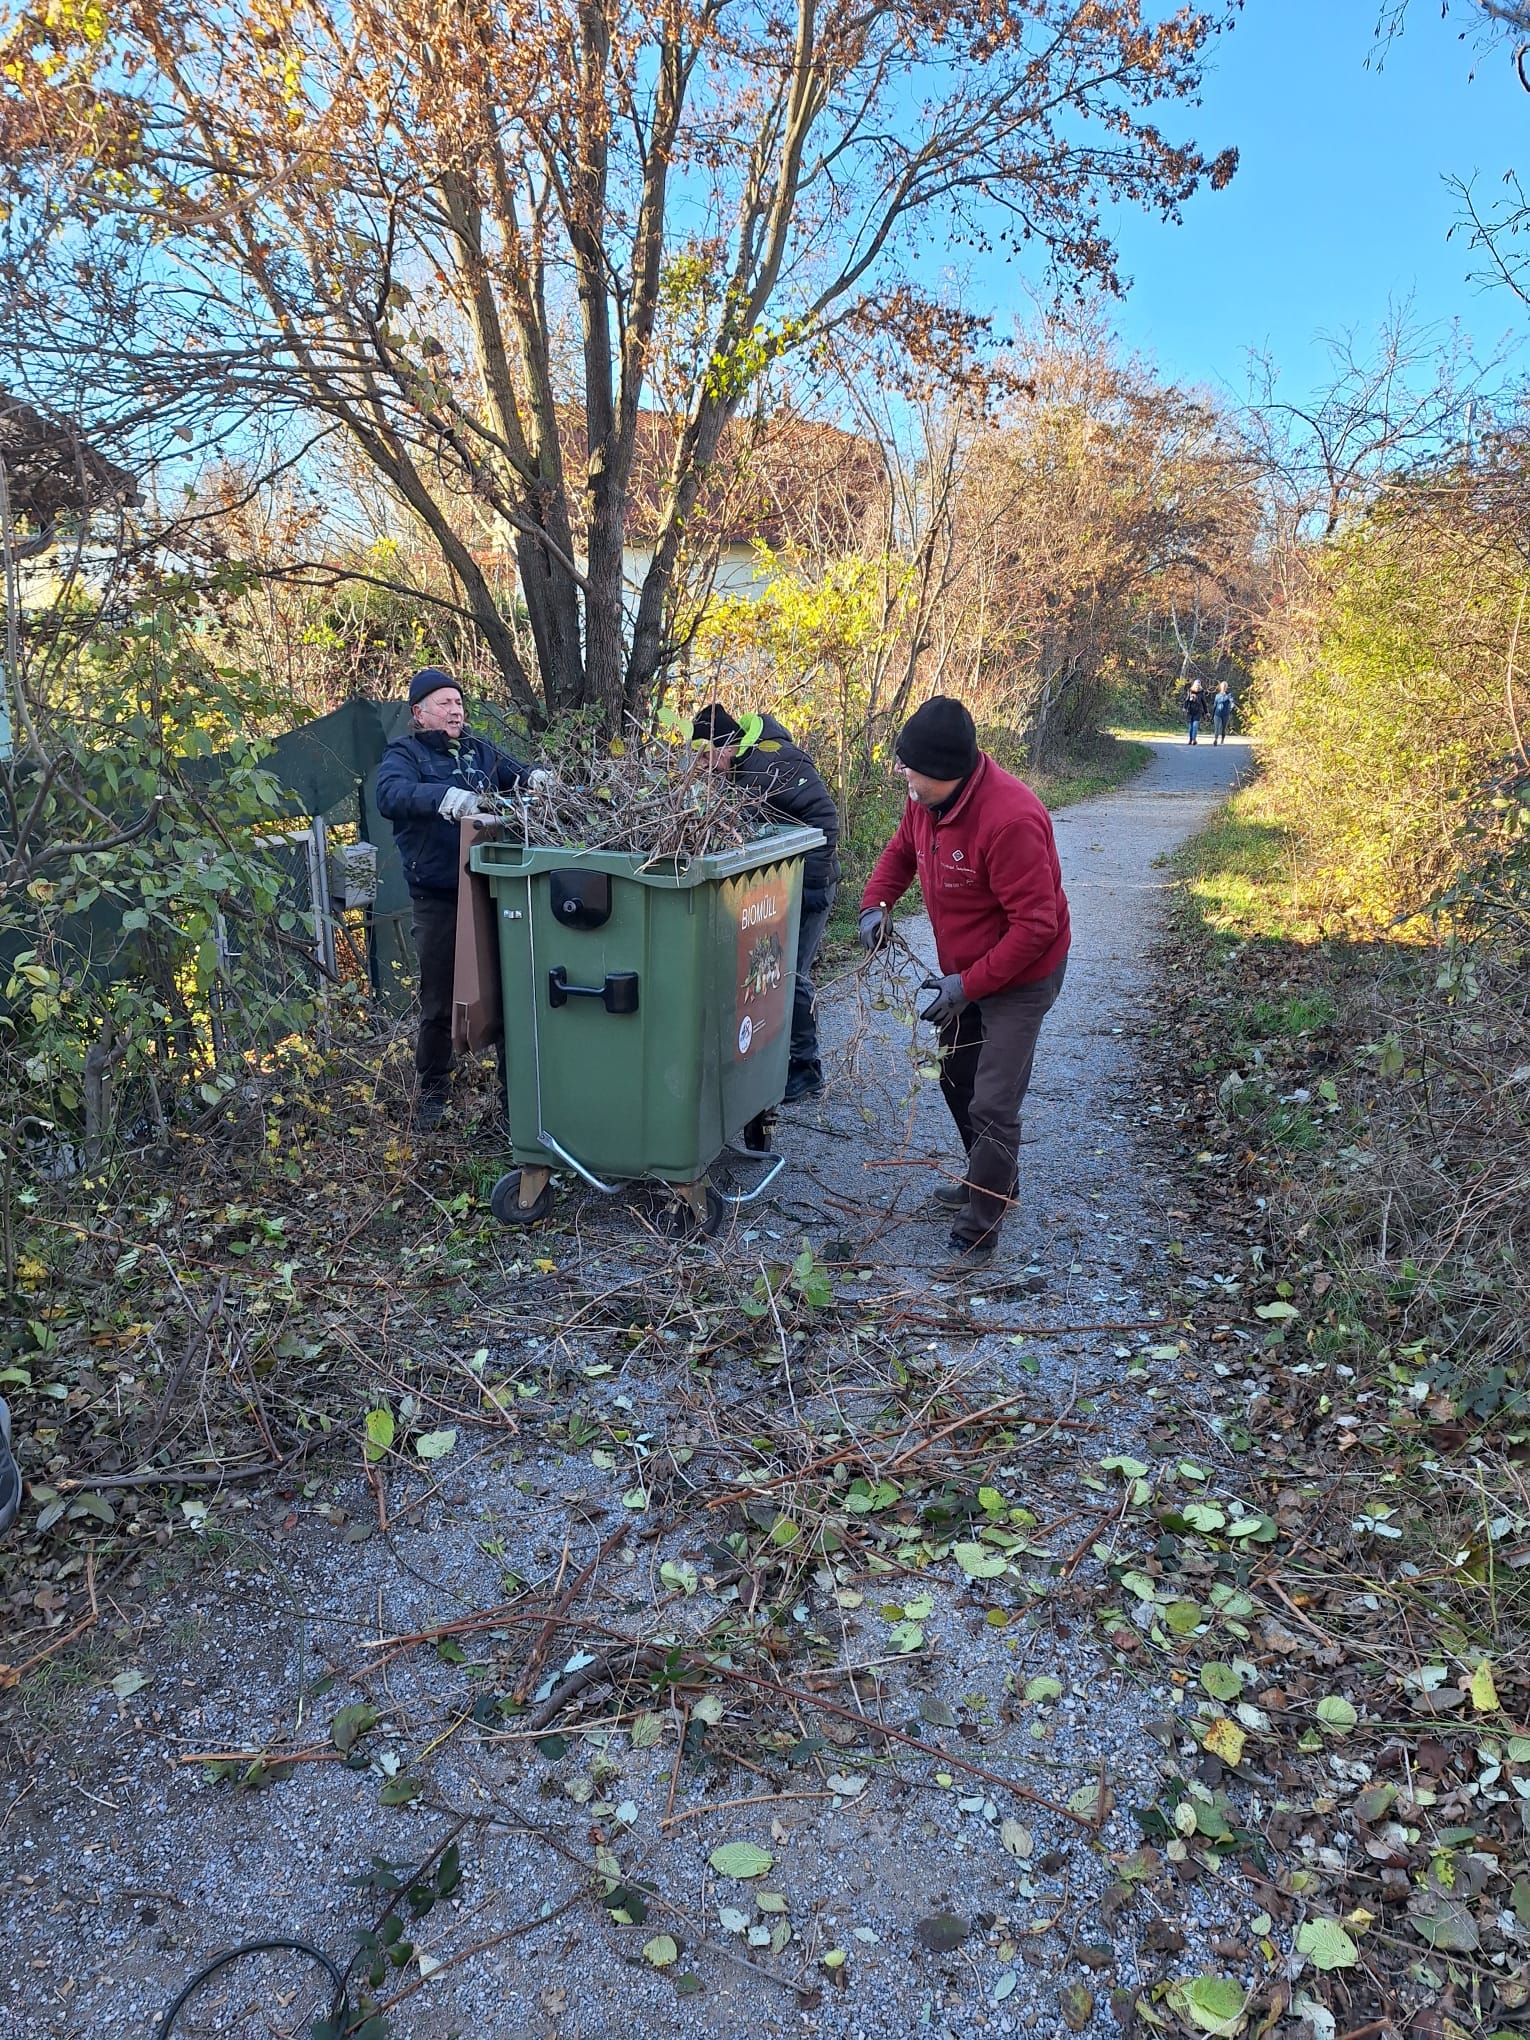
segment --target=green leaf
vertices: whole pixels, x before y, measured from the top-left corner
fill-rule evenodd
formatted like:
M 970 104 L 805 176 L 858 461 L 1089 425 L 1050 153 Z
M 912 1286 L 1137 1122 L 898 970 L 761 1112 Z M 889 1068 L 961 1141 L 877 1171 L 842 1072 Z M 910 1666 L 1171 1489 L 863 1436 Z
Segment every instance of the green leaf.
M 415 1450 L 422 1459 L 430 1461 L 445 1457 L 454 1449 L 457 1435 L 455 1429 L 443 1429 L 422 1434 L 415 1439 Z
M 1227 1519 L 1224 1511 L 1215 1504 L 1203 1503 L 1191 1503 L 1184 1509 L 1183 1515 L 1190 1528 L 1203 1533 L 1210 1533 L 1221 1529 L 1225 1526 Z
M 1022 1697 L 1026 1702 L 1034 1704 L 1045 1704 L 1058 1700 L 1064 1691 L 1060 1680 L 1051 1675 L 1035 1675 L 1026 1682 Z
M 664 1968 L 672 1965 L 678 1958 L 680 1950 L 676 1942 L 669 1934 L 660 1934 L 653 1937 L 644 1944 L 642 1952 L 646 1960 L 655 1968 Z
M 360 1737 L 370 1731 L 382 1717 L 379 1709 L 367 1703 L 357 1703 L 340 1709 L 332 1719 L 330 1731 L 331 1741 L 335 1749 L 344 1754 L 349 1752 Z
M 1212 1662 L 1203 1666 L 1200 1675 L 1201 1684 L 1210 1696 L 1222 1702 L 1232 1702 L 1241 1695 L 1243 1684 L 1241 1676 L 1226 1663 Z
M 655 1712 L 643 1712 L 635 1718 L 629 1729 L 629 1740 L 633 1749 L 647 1749 L 657 1744 L 662 1737 L 664 1726 L 663 1717 Z
M 751 1842 L 743 1841 L 718 1845 L 708 1857 L 712 1868 L 718 1875 L 742 1881 L 746 1881 L 767 1874 L 775 1860 L 771 1852 Z
M 1356 1965 L 1359 1959 L 1358 1946 L 1339 1921 L 1332 1919 L 1315 1919 L 1303 1923 L 1298 1929 L 1295 1942 L 1297 1952 L 1311 1960 L 1315 1968 L 1324 1972 Z
M 1146 1463 L 1126 1455 L 1113 1455 L 1103 1459 L 1099 1463 L 1103 1470 L 1119 1472 L 1124 1479 L 1133 1480 L 1145 1477 L 1149 1471 Z
M 1284 1321 L 1294 1319 L 1300 1315 L 1299 1310 L 1288 1302 L 1279 1301 L 1261 1306 L 1256 1306 L 1254 1314 L 1263 1321 Z
M 396 1429 L 393 1416 L 385 1406 L 368 1411 L 365 1418 L 366 1447 L 365 1454 L 368 1461 L 374 1463 L 382 1458 L 394 1443 Z
M 1167 2002 L 1176 2013 L 1199 2031 L 1213 2036 L 1213 2040 L 1231 2040 L 1244 2025 L 1246 1995 L 1241 1985 L 1232 1979 L 1202 1976 L 1173 1983 L 1167 1994 Z
M 1351 1702 L 1339 1695 L 1328 1695 L 1318 1701 L 1315 1711 L 1317 1719 L 1336 1737 L 1342 1737 L 1354 1729 L 1358 1720 L 1357 1711 Z
M 408 1776 L 400 1775 L 385 1782 L 379 1795 L 380 1803 L 386 1806 L 401 1806 L 409 1803 L 420 1796 L 424 1789 L 422 1781 Z
M 963 1573 L 971 1580 L 999 1577 L 1006 1571 L 1006 1561 L 1001 1554 L 975 1542 L 955 1544 L 952 1548 L 952 1556 Z
M 1475 1920 L 1465 1905 L 1458 1900 L 1441 1897 L 1436 1903 L 1433 1912 L 1413 1914 L 1412 1925 L 1432 1949 L 1471 1954 L 1479 1947 L 1479 1935 Z
M 1499 1711 L 1500 1704 L 1491 1662 L 1484 1659 L 1478 1663 L 1471 1676 L 1470 1691 L 1473 1707 L 1478 1713 L 1489 1713 Z

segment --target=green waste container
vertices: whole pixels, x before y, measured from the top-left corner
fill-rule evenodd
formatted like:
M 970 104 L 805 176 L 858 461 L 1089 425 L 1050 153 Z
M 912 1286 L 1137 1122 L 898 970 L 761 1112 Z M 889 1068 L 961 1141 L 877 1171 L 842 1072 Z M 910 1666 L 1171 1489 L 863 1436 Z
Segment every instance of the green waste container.
M 715 1226 L 722 1204 L 703 1182 L 707 1171 L 742 1128 L 781 1100 L 786 1083 L 804 856 L 825 840 L 816 829 L 786 825 L 767 830 L 741 849 L 690 859 L 648 860 L 635 853 L 536 847 L 494 840 L 474 844 L 469 862 L 490 884 L 498 933 L 513 1171 L 496 1186 L 492 1207 L 506 1223 L 531 1223 L 550 1207 L 549 1171 L 569 1168 L 604 1191 L 645 1176 L 677 1186 L 698 1222 Z

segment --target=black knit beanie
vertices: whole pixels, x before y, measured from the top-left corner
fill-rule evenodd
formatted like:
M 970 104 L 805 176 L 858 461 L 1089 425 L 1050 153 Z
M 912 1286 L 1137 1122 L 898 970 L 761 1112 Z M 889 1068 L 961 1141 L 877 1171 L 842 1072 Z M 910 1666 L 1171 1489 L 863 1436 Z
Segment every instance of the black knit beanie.
M 432 693 L 444 689 L 460 690 L 459 682 L 444 670 L 434 667 L 426 667 L 417 672 L 411 680 L 408 692 L 409 706 L 416 706 Z
M 895 743 L 896 758 L 911 770 L 934 780 L 965 780 L 977 767 L 979 750 L 974 722 L 966 707 L 954 697 L 937 696 L 924 703 L 904 725 Z
M 692 723 L 692 741 L 706 742 L 716 747 L 730 745 L 742 735 L 742 727 L 719 703 L 715 702 L 699 710 Z

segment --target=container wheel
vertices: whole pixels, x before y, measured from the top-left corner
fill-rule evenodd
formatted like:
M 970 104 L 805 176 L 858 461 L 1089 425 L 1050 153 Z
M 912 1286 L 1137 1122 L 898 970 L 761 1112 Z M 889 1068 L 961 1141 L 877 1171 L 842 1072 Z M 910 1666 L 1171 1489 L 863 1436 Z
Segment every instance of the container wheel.
M 523 1206 L 518 1202 L 523 1171 L 515 1169 L 500 1177 L 494 1186 L 490 1196 L 490 1209 L 496 1220 L 507 1227 L 519 1229 L 530 1227 L 542 1221 L 550 1214 L 555 1199 L 551 1182 L 545 1182 L 540 1192 L 531 1204 Z
M 710 1183 L 687 1186 L 672 1186 L 675 1192 L 666 1215 L 665 1229 L 676 1239 L 694 1239 L 714 1236 L 726 1226 L 730 1217 L 730 1207 Z
M 748 1152 L 764 1154 L 772 1152 L 772 1135 L 774 1123 L 774 1113 L 769 1109 L 758 1114 L 745 1125 L 741 1135 L 742 1145 Z

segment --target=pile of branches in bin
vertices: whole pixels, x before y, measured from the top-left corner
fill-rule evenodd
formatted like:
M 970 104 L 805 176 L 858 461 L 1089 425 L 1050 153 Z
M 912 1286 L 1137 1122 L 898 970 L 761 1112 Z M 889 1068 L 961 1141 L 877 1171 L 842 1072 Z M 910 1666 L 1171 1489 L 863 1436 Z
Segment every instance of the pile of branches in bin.
M 636 853 L 650 861 L 687 860 L 740 848 L 758 836 L 767 824 L 764 802 L 758 795 L 734 785 L 724 755 L 707 745 L 695 747 L 663 741 L 624 744 L 617 740 L 607 753 L 564 758 L 552 785 L 487 797 L 503 816 L 503 828 L 495 833 L 537 847 L 566 847 Z

